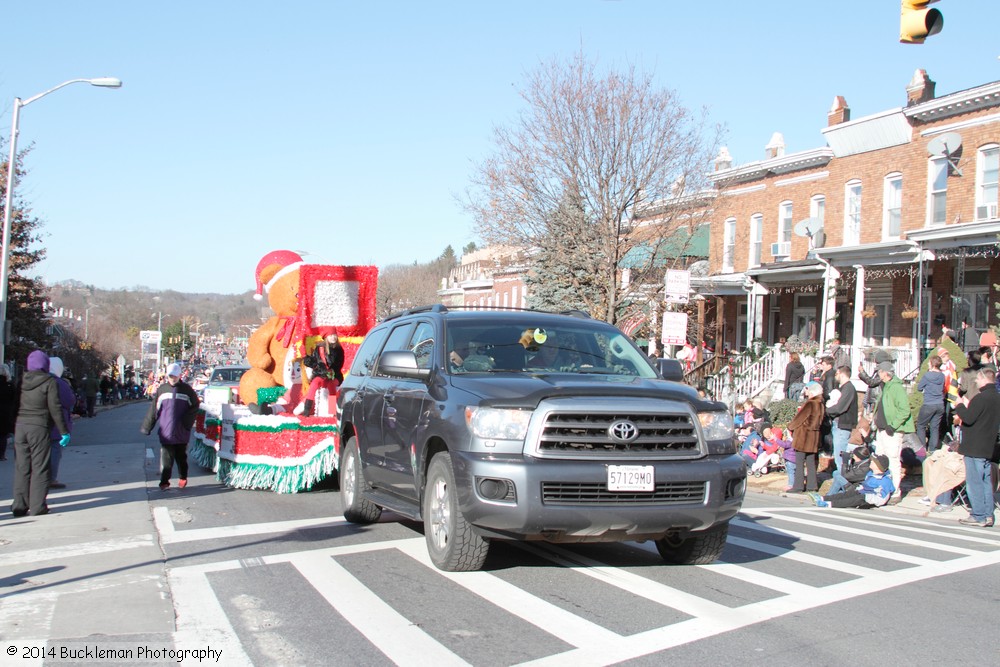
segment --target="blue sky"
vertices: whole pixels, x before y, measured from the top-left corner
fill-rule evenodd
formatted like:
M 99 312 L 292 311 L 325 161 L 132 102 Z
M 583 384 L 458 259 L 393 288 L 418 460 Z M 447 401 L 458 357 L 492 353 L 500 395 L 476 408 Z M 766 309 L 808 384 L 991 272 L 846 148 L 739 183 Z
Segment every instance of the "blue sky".
M 995 38 L 1000 6 L 995 0 L 944 0 L 936 5 L 945 16 L 945 30 L 920 46 L 898 44 L 899 0 L 704 2 L 625 0 L 523 0 L 454 2 L 185 0 L 168 2 L 38 0 L 4 4 L 6 54 L 0 65 L 0 135 L 8 139 L 13 97 L 27 98 L 71 78 L 116 76 L 125 82 L 119 91 L 72 85 L 22 109 L 19 146 L 34 145 L 18 190 L 41 220 L 48 257 L 38 272 L 49 282 L 72 278 L 104 288 L 132 287 L 230 293 L 253 289 L 255 264 L 270 249 L 308 250 L 307 260 L 338 264 L 388 264 L 430 261 L 451 244 L 457 252 L 474 237 L 470 219 L 454 199 L 468 186 L 473 165 L 490 153 L 492 126 L 512 123 L 522 108 L 518 89 L 539 62 L 583 52 L 608 67 L 634 63 L 726 128 L 725 143 L 738 164 L 760 159 L 773 132 L 783 132 L 789 153 L 822 146 L 827 112 L 835 95 L 845 96 L 855 118 L 905 104 L 905 87 L 916 68 L 926 69 L 941 95 L 1000 79 L 1000 42 Z

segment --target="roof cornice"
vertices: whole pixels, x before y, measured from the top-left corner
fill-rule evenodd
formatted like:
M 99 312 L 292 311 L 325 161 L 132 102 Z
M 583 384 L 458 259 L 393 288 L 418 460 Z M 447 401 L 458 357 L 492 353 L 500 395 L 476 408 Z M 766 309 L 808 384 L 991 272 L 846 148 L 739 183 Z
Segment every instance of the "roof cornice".
M 783 174 L 806 169 L 824 166 L 835 156 L 833 152 L 829 147 L 824 147 L 795 153 L 775 158 L 750 163 L 724 170 L 717 171 L 709 174 L 708 178 L 717 185 L 745 182 L 758 179 L 770 175 Z
M 904 108 L 903 112 L 908 118 L 922 122 L 929 122 L 994 106 L 1000 106 L 1000 80 L 963 91 L 961 91 Z

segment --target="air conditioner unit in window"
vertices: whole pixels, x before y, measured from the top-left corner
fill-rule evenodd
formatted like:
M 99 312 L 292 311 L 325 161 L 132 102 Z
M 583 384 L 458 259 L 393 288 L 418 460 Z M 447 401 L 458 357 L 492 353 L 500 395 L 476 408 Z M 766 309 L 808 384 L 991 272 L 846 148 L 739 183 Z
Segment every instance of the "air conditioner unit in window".
M 998 216 L 998 203 L 993 203 L 991 204 L 982 205 L 976 207 L 976 220 L 985 220 L 996 219 Z
M 771 243 L 771 253 L 773 257 L 788 257 L 790 254 L 790 242 L 784 242 Z

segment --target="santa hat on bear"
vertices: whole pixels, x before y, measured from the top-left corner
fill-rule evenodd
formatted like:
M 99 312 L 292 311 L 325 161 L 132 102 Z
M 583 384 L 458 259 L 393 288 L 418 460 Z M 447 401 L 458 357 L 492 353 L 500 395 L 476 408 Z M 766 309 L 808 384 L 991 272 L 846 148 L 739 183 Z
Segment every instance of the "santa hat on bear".
M 301 256 L 294 251 L 286 250 L 277 250 L 269 253 L 262 258 L 257 265 L 255 274 L 256 282 L 256 291 L 253 298 L 258 301 L 263 299 L 263 292 L 267 290 L 281 277 L 299 268 L 304 262 Z

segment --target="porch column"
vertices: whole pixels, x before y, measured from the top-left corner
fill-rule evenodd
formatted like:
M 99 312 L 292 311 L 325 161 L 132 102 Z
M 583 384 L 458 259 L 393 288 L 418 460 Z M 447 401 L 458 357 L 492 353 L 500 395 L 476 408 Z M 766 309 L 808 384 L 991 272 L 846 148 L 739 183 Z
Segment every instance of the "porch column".
M 857 273 L 854 303 L 854 322 L 852 344 L 852 372 L 862 360 L 861 351 L 863 343 L 863 325 L 864 321 L 862 313 L 864 308 L 865 286 L 865 274 L 864 267 L 860 265 L 855 265 L 854 268 Z
M 824 272 L 823 292 L 820 304 L 821 321 L 819 331 L 819 340 L 821 353 L 826 350 L 826 343 L 830 337 L 829 333 L 830 328 L 829 323 L 835 313 L 836 307 L 836 292 L 835 287 L 836 281 L 840 276 L 840 272 L 831 265 L 826 264 Z

